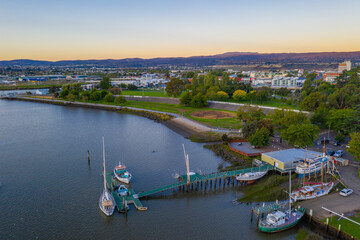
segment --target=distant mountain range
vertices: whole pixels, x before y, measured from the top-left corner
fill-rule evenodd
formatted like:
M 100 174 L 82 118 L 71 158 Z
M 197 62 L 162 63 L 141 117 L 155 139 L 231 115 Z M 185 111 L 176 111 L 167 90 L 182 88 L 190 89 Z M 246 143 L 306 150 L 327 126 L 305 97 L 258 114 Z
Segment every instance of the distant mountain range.
M 360 62 L 360 51 L 354 52 L 321 52 L 299 53 L 268 53 L 246 52 L 230 52 L 216 55 L 204 56 L 183 57 L 161 58 L 144 59 L 138 58 L 115 59 L 93 60 L 74 60 L 52 61 L 43 61 L 24 59 L 5 61 L 0 61 L 0 67 L 17 66 L 87 66 L 110 67 L 138 68 L 145 67 L 187 66 L 198 66 L 231 65 L 262 64 L 286 64 L 309 63 L 337 63 L 345 60 L 358 61 Z

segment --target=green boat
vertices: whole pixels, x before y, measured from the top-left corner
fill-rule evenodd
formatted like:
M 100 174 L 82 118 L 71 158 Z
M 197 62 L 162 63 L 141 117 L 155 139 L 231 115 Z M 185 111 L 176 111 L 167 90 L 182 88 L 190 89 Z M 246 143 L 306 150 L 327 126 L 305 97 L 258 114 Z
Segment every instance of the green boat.
M 296 225 L 301 219 L 304 216 L 305 212 L 305 208 L 300 208 L 293 210 L 291 208 L 291 197 L 290 199 L 291 191 L 291 170 L 289 173 L 289 210 L 285 212 L 281 211 L 278 210 L 268 214 L 264 220 L 260 220 L 258 225 L 259 229 L 263 232 L 272 233 L 283 231 L 288 229 Z
M 304 216 L 305 212 L 305 208 L 300 208 L 296 210 L 292 210 L 289 215 L 289 210 L 288 212 L 276 211 L 268 214 L 265 220 L 259 221 L 259 226 L 258 224 L 259 229 L 263 232 L 272 233 L 283 231 L 288 229 L 296 225 L 301 219 Z

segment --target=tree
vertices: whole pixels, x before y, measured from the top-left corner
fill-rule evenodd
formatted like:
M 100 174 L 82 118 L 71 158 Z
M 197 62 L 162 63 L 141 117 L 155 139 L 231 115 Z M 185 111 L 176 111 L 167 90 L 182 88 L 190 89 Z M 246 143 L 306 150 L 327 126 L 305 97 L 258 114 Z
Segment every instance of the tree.
M 121 90 L 119 88 L 115 87 L 111 87 L 110 89 L 109 87 L 109 92 L 113 94 L 114 95 L 120 95 L 121 94 Z
M 192 107 L 196 107 L 198 108 L 200 107 L 204 107 L 208 105 L 207 100 L 203 94 L 202 93 L 198 93 L 197 95 L 193 97 L 190 103 L 191 108 Z
M 104 97 L 104 101 L 107 102 L 114 102 L 114 98 L 113 94 L 109 93 Z
M 138 87 L 137 86 L 132 84 L 128 84 L 127 86 L 128 90 L 133 91 L 138 89 Z
M 241 101 L 246 100 L 247 96 L 247 95 L 246 91 L 242 90 L 236 90 L 233 94 L 232 98 L 236 101 Z
M 350 154 L 354 156 L 354 158 L 358 161 L 360 161 L 360 132 L 358 132 L 350 135 L 351 139 L 349 143 L 350 148 L 347 150 Z
M 358 117 L 357 111 L 356 111 L 352 109 L 342 109 L 336 110 L 334 109 L 329 111 L 329 115 L 327 125 L 328 125 L 333 129 L 342 134 L 347 135 L 352 132 L 356 124 Z
M 271 88 L 267 87 L 261 87 L 260 89 L 256 91 L 256 95 L 255 99 L 258 101 L 262 102 L 267 101 L 269 100 L 272 93 L 272 92 Z
M 325 98 L 326 97 L 319 92 L 312 92 L 306 97 L 304 99 L 301 103 L 301 108 L 307 111 L 314 111 L 319 107 L 320 103 L 324 102 Z
M 173 78 L 167 83 L 166 90 L 167 94 L 170 96 L 178 97 L 185 88 L 186 82 L 185 82 L 179 78 Z
M 92 91 L 90 94 L 90 100 L 95 101 L 100 101 L 102 98 L 100 92 L 101 91 Z
M 310 119 L 312 124 L 314 124 L 320 127 L 321 128 L 327 128 L 328 126 L 328 124 L 327 124 L 329 112 L 327 108 L 326 108 L 324 103 L 322 103 L 316 110 L 312 115 Z
M 237 115 L 240 121 L 241 120 L 246 122 L 249 121 L 254 121 L 254 120 L 258 121 L 265 117 L 265 115 L 262 109 L 260 108 L 253 107 L 249 106 L 244 106 L 246 107 L 240 107 L 238 110 Z
M 100 81 L 100 88 L 103 89 L 108 89 L 112 86 L 110 80 L 110 78 L 108 77 L 103 77 L 102 81 Z
M 271 119 L 262 119 L 257 122 L 257 129 L 260 129 L 264 127 L 265 128 L 269 131 L 270 135 L 272 136 L 274 132 L 274 124 L 273 124 Z
M 256 132 L 257 128 L 257 121 L 249 121 L 248 123 L 247 121 L 242 130 L 242 133 L 244 138 L 249 138 L 251 136 Z
M 254 146 L 257 147 L 268 146 L 270 141 L 270 134 L 268 130 L 264 127 L 260 128 L 262 129 L 257 129 L 255 133 L 249 138 L 249 143 Z
M 180 103 L 181 105 L 190 106 L 191 100 L 192 100 L 192 96 L 190 92 L 188 91 L 184 92 L 181 95 L 180 99 Z
M 224 101 L 228 99 L 229 97 L 229 96 L 226 92 L 222 91 L 218 91 L 216 94 L 218 99 L 222 101 Z
M 117 96 L 115 99 L 115 103 L 118 105 L 126 102 L 126 99 L 122 96 Z
M 81 97 L 84 102 L 87 102 L 90 98 L 90 92 L 89 91 L 85 91 L 81 93 Z
M 294 124 L 289 126 L 281 131 L 281 136 L 291 144 L 294 145 L 301 147 L 312 146 L 314 141 L 318 136 L 319 129 L 318 127 L 311 124 Z

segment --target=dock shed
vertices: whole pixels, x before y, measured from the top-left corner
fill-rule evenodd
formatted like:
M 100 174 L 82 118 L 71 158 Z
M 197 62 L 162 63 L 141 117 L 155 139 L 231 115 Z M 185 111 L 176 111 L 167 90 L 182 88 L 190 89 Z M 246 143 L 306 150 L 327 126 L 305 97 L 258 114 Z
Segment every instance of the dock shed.
M 271 152 L 262 153 L 261 157 L 262 161 L 263 161 L 276 167 L 283 171 L 295 170 L 296 166 L 296 165 L 300 163 L 300 160 L 304 160 L 305 158 L 305 151 L 304 149 L 300 149 L 292 148 L 293 149 L 289 149 Z M 310 151 L 308 149 L 307 154 L 307 159 L 314 159 L 314 158 L 322 156 L 322 153 L 318 152 Z

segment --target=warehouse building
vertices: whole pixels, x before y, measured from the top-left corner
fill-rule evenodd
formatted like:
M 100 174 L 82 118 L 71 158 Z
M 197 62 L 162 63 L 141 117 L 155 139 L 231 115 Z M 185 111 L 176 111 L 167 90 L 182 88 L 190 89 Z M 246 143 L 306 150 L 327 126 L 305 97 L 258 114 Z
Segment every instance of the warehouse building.
M 304 149 L 300 149 L 292 148 L 294 149 L 289 149 L 278 151 L 262 153 L 261 157 L 263 161 L 274 166 L 283 171 L 295 170 L 296 166 L 300 163 L 300 160 L 304 160 L 305 158 L 305 151 Z M 314 158 L 322 156 L 322 153 L 318 152 L 310 151 L 308 150 L 306 154 L 307 154 L 307 159 L 314 159 Z

